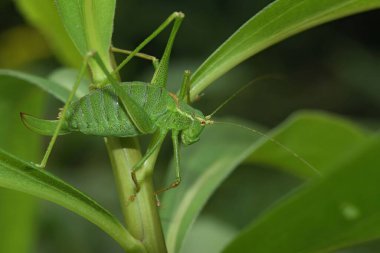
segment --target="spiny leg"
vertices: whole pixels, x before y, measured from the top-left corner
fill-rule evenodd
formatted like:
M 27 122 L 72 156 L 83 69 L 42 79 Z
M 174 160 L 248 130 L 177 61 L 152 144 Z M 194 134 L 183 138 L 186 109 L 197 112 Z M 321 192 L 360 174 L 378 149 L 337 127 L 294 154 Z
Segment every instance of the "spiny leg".
M 136 171 L 140 168 L 142 167 L 142 166 L 160 146 L 164 140 L 167 133 L 167 131 L 162 131 L 158 132 L 158 137 L 154 140 L 152 142 L 148 149 L 144 155 L 140 160 L 132 169 L 131 176 L 135 185 L 136 189 L 136 193 L 139 192 L 140 188 L 136 175 Z
M 173 13 L 175 14 L 173 27 L 170 34 L 165 50 L 161 59 L 159 66 L 155 72 L 151 81 L 152 85 L 156 85 L 159 87 L 166 87 L 168 74 L 169 61 L 171 52 L 173 46 L 174 40 L 181 24 L 184 17 L 184 13 Z
M 172 134 L 172 139 L 174 152 L 175 164 L 176 179 L 168 186 L 164 188 L 157 191 L 156 190 L 156 195 L 157 195 L 171 189 L 175 188 L 181 183 L 180 168 L 180 162 L 179 143 L 178 141 L 179 131 L 174 131 L 173 129 Z
M 135 56 L 143 59 L 152 61 L 153 66 L 155 70 L 158 68 L 159 64 L 159 59 L 154 56 L 148 55 L 149 54 L 140 53 L 136 53 Z M 133 51 L 126 50 L 114 47 L 111 47 L 111 51 L 115 53 L 127 54 L 128 55 L 132 54 Z
M 84 58 L 83 62 L 72 90 L 70 93 L 68 98 L 60 114 L 60 116 L 58 124 L 50 141 L 47 149 L 41 162 L 38 166 L 42 168 L 45 168 L 48 159 L 51 153 L 53 147 L 56 141 L 59 132 L 65 119 L 65 115 L 68 107 L 72 101 L 76 92 L 85 73 L 89 59 L 92 55 L 93 54 L 87 54 Z
M 179 94 L 179 98 L 181 101 L 185 101 L 186 98 L 186 104 L 190 104 L 190 80 L 191 74 L 190 70 L 185 70 L 184 72 L 182 85 L 181 86 Z
M 161 33 L 170 23 L 174 21 L 178 23 L 177 19 L 178 20 L 182 20 L 184 18 L 184 14 L 180 12 L 174 12 L 149 36 L 132 51 L 127 58 L 120 63 L 115 69 L 112 74 L 119 72 L 122 67 L 123 67 L 138 53 L 151 41 Z M 160 60 L 160 66 L 162 63 L 161 62 Z

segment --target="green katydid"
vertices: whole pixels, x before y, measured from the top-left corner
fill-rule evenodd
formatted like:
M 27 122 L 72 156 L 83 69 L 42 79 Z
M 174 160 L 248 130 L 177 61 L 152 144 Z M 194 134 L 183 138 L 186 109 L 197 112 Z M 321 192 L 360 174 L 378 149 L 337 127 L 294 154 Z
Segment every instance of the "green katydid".
M 122 137 L 132 137 L 141 135 L 158 133 L 158 139 L 153 146 L 148 149 L 143 157 L 134 167 L 132 171 L 132 177 L 138 193 L 139 187 L 135 173 L 162 143 L 168 132 L 172 130 L 172 139 L 174 152 L 176 175 L 175 181 L 164 190 L 178 186 L 181 181 L 180 172 L 179 135 L 186 146 L 198 141 L 205 125 L 215 123 L 210 118 L 220 107 L 208 116 L 204 116 L 202 112 L 189 105 L 190 72 L 185 71 L 182 85 L 178 96 L 166 90 L 169 59 L 175 36 L 184 17 L 183 13 L 175 12 L 133 51 L 114 49 L 114 52 L 130 54 L 112 73 L 108 71 L 96 52 L 91 52 L 86 56 L 73 88 L 58 120 L 43 120 L 22 113 L 21 117 L 26 126 L 39 134 L 53 136 L 42 161 L 39 167 L 45 167 L 48 158 L 58 135 L 62 135 L 72 132 L 79 132 L 90 135 Z M 137 82 L 118 82 L 113 75 L 134 57 L 140 57 L 152 61 L 155 70 L 151 83 Z M 73 98 L 81 80 L 84 76 L 89 58 L 93 58 L 105 74 L 107 83 L 76 101 L 72 102 Z M 140 53 L 140 50 L 174 21 L 173 27 L 164 52 L 160 61 L 154 57 Z M 248 129 L 271 140 L 298 158 L 309 167 L 315 170 L 311 165 L 292 151 L 273 139 L 253 129 Z M 224 102 L 222 106 L 240 92 L 241 89 Z
M 107 69 L 96 52 L 91 52 L 86 55 L 77 79 L 66 103 L 57 120 L 43 120 L 22 113 L 21 118 L 26 126 L 38 134 L 53 136 L 42 161 L 39 167 L 45 167 L 48 158 L 58 135 L 62 135 L 72 132 L 79 132 L 90 135 L 122 137 L 129 137 L 157 133 L 159 137 L 154 146 L 148 149 L 143 157 L 133 168 L 132 176 L 138 192 L 139 187 L 136 179 L 135 172 L 150 156 L 160 145 L 169 131 L 172 131 L 172 139 L 176 164 L 176 179 L 168 188 L 176 187 L 180 182 L 179 144 L 178 139 L 180 135 L 184 145 L 189 145 L 197 141 L 205 125 L 213 123 L 210 119 L 189 105 L 190 71 L 185 71 L 182 85 L 178 96 L 167 91 L 166 87 L 169 58 L 175 36 L 184 17 L 183 13 L 175 12 L 133 51 L 114 50 L 114 51 L 130 54 L 113 72 L 118 71 L 134 56 L 152 60 L 155 70 L 151 83 L 137 82 L 127 82 L 119 83 Z M 108 85 L 94 90 L 85 96 L 76 101 L 72 102 L 75 93 L 84 75 L 89 58 L 93 58 L 105 74 Z M 150 56 L 139 53 L 142 48 L 154 38 L 174 20 L 173 27 L 166 48 L 160 61 Z

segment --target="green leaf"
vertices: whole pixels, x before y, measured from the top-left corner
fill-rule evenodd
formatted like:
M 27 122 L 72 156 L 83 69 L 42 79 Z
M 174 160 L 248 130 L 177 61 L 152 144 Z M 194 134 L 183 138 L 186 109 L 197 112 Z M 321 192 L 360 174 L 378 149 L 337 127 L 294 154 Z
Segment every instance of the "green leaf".
M 64 64 L 74 67 L 79 67 L 81 62 L 82 62 L 80 54 L 67 34 L 56 9 L 53 0 L 14 0 L 18 8 L 30 23 L 40 30 L 49 43 L 55 54 Z
M 53 202 L 66 208 L 80 215 L 95 224 L 107 233 L 119 243 L 125 250 L 130 251 L 138 249 L 144 252 L 142 244 L 138 241 L 123 227 L 119 221 L 106 210 L 93 200 L 82 193 L 78 190 L 47 172 L 38 168 L 32 164 L 21 160 L 6 153 L 0 149 L 0 186 L 30 194 Z
M 188 230 L 204 205 L 215 190 L 234 169 L 251 154 L 256 145 L 255 138 L 257 137 L 246 131 L 237 129 L 233 126 L 223 125 L 215 125 L 206 128 L 201 138 L 201 142 L 187 148 L 181 155 L 181 167 L 182 177 L 187 179 L 182 181 L 180 186 L 174 191 L 169 191 L 165 192 L 161 209 L 161 218 L 173 221 L 169 224 L 163 224 L 167 240 L 168 252 L 179 252 L 183 240 Z M 168 186 L 173 180 L 171 176 L 167 181 Z M 174 171 L 173 165 L 169 171 Z
M 65 101 L 68 96 L 69 92 L 54 82 L 38 76 L 17 71 L 5 69 L 1 69 L 0 72 L 0 76 L 6 76 L 16 78 L 32 84 L 37 86 L 56 97 L 58 99 L 62 101 Z
M 7 120 L 2 120 L 0 126 L 0 147 L 19 156 L 29 160 L 35 160 L 40 159 L 41 138 L 36 135 L 32 135 L 20 122 L 19 112 L 27 107 L 31 114 L 37 115 L 41 114 L 45 95 L 36 87 L 25 84 L 23 81 L 8 77 L 0 76 L 0 116 Z M 28 253 L 34 245 L 37 227 L 37 203 L 36 199 L 28 195 L 18 192 L 2 188 L 0 188 L 0 252 L 15 253 Z
M 380 158 L 379 154 L 380 146 L 380 137 L 376 136 L 348 154 L 332 167 L 325 176 L 312 181 L 284 200 L 256 221 L 230 244 L 223 252 L 246 252 L 248 248 L 250 252 L 270 253 L 274 252 L 291 253 L 331 252 L 338 249 L 362 242 L 375 239 L 380 237 L 380 204 L 379 200 L 380 192 L 378 185 L 380 178 Z
M 65 27 L 72 40 L 82 55 L 84 56 L 91 51 L 97 51 L 99 54 L 102 60 L 111 71 L 112 69 L 109 60 L 109 49 L 111 45 L 111 39 L 113 28 L 113 22 L 116 0 L 86 0 L 78 1 L 56 0 L 57 6 Z M 92 67 L 95 80 L 102 80 L 104 76 L 95 76 L 102 72 L 99 69 L 98 65 L 93 62 Z
M 65 26 L 73 41 L 81 53 L 83 55 L 92 50 L 98 50 L 99 54 L 107 53 L 110 47 L 111 39 L 113 28 L 113 22 L 115 7 L 115 1 L 111 0 L 92 0 L 74 1 L 56 0 L 57 6 Z
M 272 138 L 287 148 L 285 149 L 271 141 L 265 141 L 247 160 L 246 162 L 270 165 L 274 167 L 282 169 L 300 177 L 312 177 L 316 176 L 315 171 L 311 168 L 302 163 L 298 157 L 303 159 L 317 170 L 324 174 L 331 164 L 345 156 L 358 146 L 370 138 L 369 134 L 358 127 L 351 122 L 342 118 L 321 112 L 313 111 L 302 111 L 294 114 L 268 134 Z M 289 160 L 290 152 L 297 154 Z
M 74 69 L 66 68 L 58 68 L 53 71 L 48 77 L 48 79 L 54 82 L 60 86 L 67 90 L 67 93 L 71 92 L 78 75 L 78 71 Z M 76 92 L 76 98 L 81 98 L 81 97 L 86 95 L 89 91 L 88 87 L 90 86 L 90 82 L 87 78 L 83 78 Z M 65 100 L 61 102 L 66 102 L 67 98 L 66 100 Z
M 1 205 L 0 210 L 0 230 L 1 234 L 0 241 L 0 252 L 15 253 L 29 253 L 36 243 L 36 235 L 38 231 L 38 228 L 36 220 L 38 219 L 38 204 L 36 200 L 30 196 L 22 193 L 0 188 L 0 201 Z
M 230 226 L 230 225 L 210 216 L 201 216 L 196 221 L 192 230 L 188 237 L 185 241 L 181 253 L 191 253 L 198 252 L 217 253 L 221 252 L 228 242 L 235 237 L 237 233 L 236 228 Z
M 169 252 L 178 252 L 185 236 L 189 229 L 208 199 L 229 174 L 241 163 L 245 161 L 261 163 L 283 168 L 299 176 L 306 177 L 316 176 L 318 174 L 299 159 L 301 157 L 312 164 L 323 173 L 327 172 L 329 168 L 325 168 L 350 153 L 354 147 L 367 141 L 369 137 L 357 127 L 345 120 L 322 112 L 302 112 L 296 114 L 272 131 L 274 135 L 267 135 L 282 144 L 276 144 L 267 137 L 263 137 L 245 129 L 234 126 L 217 124 L 205 129 L 199 144 L 191 146 L 182 152 L 181 163 L 182 178 L 186 178 L 175 191 L 169 191 L 165 193 L 161 210 L 162 217 L 173 222 L 164 225 Z M 167 184 L 174 179 L 170 177 Z M 291 152 L 297 152 L 297 157 Z M 173 166 L 170 171 L 174 171 Z M 244 123 L 240 125 L 248 125 Z
M 55 72 L 51 75 L 51 80 L 45 78 L 30 74 L 24 73 L 19 71 L 4 69 L 0 69 L 0 77 L 9 77 L 18 79 L 34 85 L 38 87 L 52 95 L 59 100 L 63 102 L 66 102 L 70 92 L 71 87 L 74 85 L 74 82 L 71 82 L 73 78 L 73 74 L 70 70 L 70 73 L 64 71 L 63 73 Z M 84 95 L 86 88 L 86 83 L 84 80 L 81 84 L 77 91 L 76 96 L 78 98 Z M 62 75 L 64 72 L 67 76 L 63 79 Z
M 277 0 L 265 8 L 249 20 L 243 25 L 229 38 L 198 68 L 192 77 L 192 86 L 191 93 L 192 99 L 214 81 L 243 61 L 261 51 L 278 42 L 298 33 L 324 23 L 346 16 L 380 7 L 380 0 L 301 0 L 297 1 L 291 0 Z

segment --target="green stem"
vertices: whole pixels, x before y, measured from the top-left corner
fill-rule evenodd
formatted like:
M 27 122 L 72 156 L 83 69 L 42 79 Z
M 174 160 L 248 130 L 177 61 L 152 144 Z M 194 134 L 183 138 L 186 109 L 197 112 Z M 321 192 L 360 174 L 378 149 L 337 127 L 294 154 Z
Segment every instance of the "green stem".
M 111 162 L 119 194 L 119 197 L 127 230 L 138 240 L 142 242 L 145 248 L 144 253 L 165 253 L 167 252 L 161 224 L 157 209 L 153 183 L 153 172 L 155 163 L 159 149 L 153 154 L 149 158 L 137 172 L 136 174 L 140 183 L 140 192 L 135 193 L 135 185 L 132 179 L 131 172 L 133 167 L 142 157 L 137 138 L 122 138 L 106 137 L 105 141 Z M 116 65 L 112 54 L 110 54 L 110 60 L 106 66 L 112 69 Z M 154 135 L 152 143 L 157 142 L 157 135 Z M 100 83 L 95 83 L 96 87 Z M 135 252 L 141 253 L 141 250 Z
M 107 137 L 105 140 L 112 165 L 120 197 L 121 204 L 128 231 L 136 238 L 142 242 L 146 248 L 146 252 L 153 253 L 165 253 L 167 252 L 161 225 L 157 209 L 152 177 L 154 165 L 157 157 L 158 151 L 154 153 L 137 173 L 141 188 L 139 193 L 135 194 L 135 187 L 131 175 L 131 169 L 141 158 L 141 152 L 137 140 L 133 138 L 124 139 Z

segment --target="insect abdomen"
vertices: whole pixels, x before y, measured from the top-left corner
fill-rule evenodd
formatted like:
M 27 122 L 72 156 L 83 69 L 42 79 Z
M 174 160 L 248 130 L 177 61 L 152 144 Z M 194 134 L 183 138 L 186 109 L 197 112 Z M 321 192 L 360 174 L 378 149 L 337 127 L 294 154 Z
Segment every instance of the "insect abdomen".
M 66 117 L 67 124 L 70 131 L 78 131 L 90 135 L 106 136 L 129 137 L 136 136 L 141 134 L 131 121 L 121 103 L 112 86 L 108 86 L 94 91 L 83 97 L 70 105 Z M 166 112 L 166 99 L 167 93 L 164 89 L 149 85 L 150 84 L 139 82 L 134 82 L 130 83 L 121 83 L 123 88 L 139 105 L 143 107 L 153 122 L 161 115 Z

